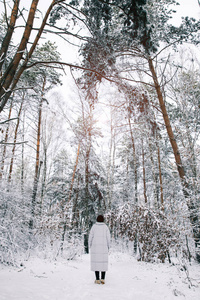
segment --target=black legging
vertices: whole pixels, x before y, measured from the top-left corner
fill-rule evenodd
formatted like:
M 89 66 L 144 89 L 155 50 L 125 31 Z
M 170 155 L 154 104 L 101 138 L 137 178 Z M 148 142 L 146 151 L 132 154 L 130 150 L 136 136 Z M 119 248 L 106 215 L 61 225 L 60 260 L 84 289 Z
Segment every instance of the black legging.
M 100 272 L 99 271 L 95 271 L 96 280 L 99 280 L 99 274 Z M 104 280 L 105 278 L 105 276 L 106 272 L 101 272 L 101 279 Z

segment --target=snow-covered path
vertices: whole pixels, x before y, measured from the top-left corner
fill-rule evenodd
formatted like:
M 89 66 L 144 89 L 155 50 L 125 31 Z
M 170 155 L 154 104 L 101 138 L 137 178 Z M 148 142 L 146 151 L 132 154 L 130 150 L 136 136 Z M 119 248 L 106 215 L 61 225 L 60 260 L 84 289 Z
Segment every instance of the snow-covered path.
M 106 277 L 106 285 L 94 285 L 94 275 L 89 268 L 89 255 L 83 255 L 78 259 L 71 261 L 64 261 L 50 262 L 45 260 L 35 259 L 26 262 L 25 268 L 19 269 L 4 267 L 0 266 L 0 300 L 33 300 L 98 300 L 102 299 L 109 300 L 171 300 L 175 299 L 196 300 L 200 300 L 200 267 L 194 264 L 189 267 L 190 276 L 194 285 L 189 289 L 186 273 L 175 266 L 171 266 L 168 264 L 154 264 L 138 262 L 132 257 L 125 254 L 115 253 L 110 255 L 109 270 Z

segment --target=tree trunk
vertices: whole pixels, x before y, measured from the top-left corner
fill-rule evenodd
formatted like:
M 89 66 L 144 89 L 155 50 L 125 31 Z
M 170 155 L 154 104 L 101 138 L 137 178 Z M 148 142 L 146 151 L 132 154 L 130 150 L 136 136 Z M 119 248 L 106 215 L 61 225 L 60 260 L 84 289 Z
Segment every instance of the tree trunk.
M 12 151 L 12 155 L 10 165 L 8 179 L 9 184 L 11 181 L 12 174 L 13 168 L 14 157 L 15 153 L 17 138 L 18 130 L 20 122 L 20 118 L 23 105 L 24 99 L 24 94 L 22 100 L 22 101 L 19 109 L 17 121 L 16 128 L 15 127 L 14 143 Z
M 21 152 L 22 157 L 21 172 L 21 192 L 23 196 L 24 194 L 24 143 L 25 139 L 24 141 L 25 129 L 25 112 L 24 110 L 23 123 L 23 127 L 22 140 L 23 144 L 22 142 L 22 154 Z
M 42 214 L 43 199 L 44 197 L 46 184 L 47 170 L 47 151 L 46 144 L 43 149 L 44 155 L 43 171 L 42 187 L 41 188 L 41 197 L 40 210 L 40 214 Z
M 5 159 L 6 155 L 6 144 L 8 140 L 9 126 L 9 122 L 6 130 L 4 143 L 5 143 L 3 148 L 3 152 L 1 166 L 0 175 L 0 179 L 2 179 L 4 170 Z M 8 120 L 11 118 L 12 108 L 12 102 L 11 102 L 9 111 Z
M 157 151 L 158 161 L 159 173 L 160 189 L 160 194 L 161 204 L 161 208 L 164 212 L 164 204 L 163 189 L 162 175 L 161 166 L 160 151 L 159 145 L 157 143 Z
M 79 213 L 77 208 L 78 206 L 79 189 L 79 187 L 80 175 L 78 175 L 78 180 L 77 184 L 76 195 L 73 202 L 72 214 L 72 218 L 71 225 L 72 223 L 71 230 L 75 229 L 74 228 L 75 226 L 78 230 L 78 226 L 79 224 L 78 219 Z
M 80 147 L 80 143 L 79 143 L 77 152 L 76 161 L 75 163 L 73 172 L 72 179 L 69 191 L 68 199 L 68 203 L 69 203 L 71 199 L 71 195 L 73 188 L 74 180 L 77 167 L 79 158 Z M 63 222 L 64 226 L 63 227 L 63 231 L 61 241 L 61 246 L 60 246 L 62 253 L 63 251 L 63 246 L 65 238 L 65 235 L 67 227 L 67 219 L 65 211 L 64 212 L 63 218 L 64 218 Z M 73 215 L 72 218 L 73 220 Z M 64 205 L 63 206 L 64 208 Z
M 92 114 L 93 106 L 94 105 L 90 104 L 90 110 L 88 118 L 89 118 L 89 123 L 87 123 L 86 130 L 87 142 L 86 146 L 85 163 L 85 217 L 85 228 L 84 243 L 85 253 L 89 253 L 88 243 L 89 231 L 91 223 L 91 213 L 89 210 L 89 205 L 91 205 L 90 201 L 91 199 L 89 189 L 89 175 L 90 177 L 89 169 L 90 155 L 92 143 L 92 137 L 91 133 L 92 129 Z
M 180 153 L 178 147 L 170 122 L 166 108 L 163 95 L 161 89 L 156 72 L 156 71 L 153 64 L 153 60 L 149 57 L 148 60 L 149 66 L 153 79 L 159 102 L 168 135 L 173 151 L 178 171 L 181 181 L 183 188 L 183 193 L 187 201 L 187 204 L 190 215 L 190 220 L 193 231 L 194 241 L 195 241 L 196 253 L 196 258 L 200 264 L 200 224 L 197 212 L 198 212 L 198 208 L 197 206 L 191 198 L 188 191 L 189 187 L 186 181 L 185 171 L 182 162 Z
M 135 197 L 135 202 L 137 206 L 138 203 L 138 182 L 137 169 L 137 165 L 136 152 L 134 139 L 131 125 L 130 115 L 128 112 L 128 116 L 129 128 L 131 136 L 131 140 L 133 152 L 134 168 L 134 181 Z
M 76 171 L 78 164 L 80 149 L 80 143 L 79 143 L 77 152 L 76 161 L 74 167 L 72 178 L 72 179 L 69 191 L 68 201 L 69 203 L 71 199 L 71 195 L 73 188 L 74 180 L 76 172 Z
M 153 187 L 154 201 L 156 209 L 158 206 L 158 202 L 157 187 L 157 182 L 155 168 L 155 163 L 153 155 L 152 142 L 151 137 L 149 137 L 149 142 L 150 158 L 152 166 L 152 171 Z
M 143 190 L 145 203 L 146 205 L 148 201 L 147 201 L 146 186 L 146 176 L 145 172 L 146 174 L 145 169 L 145 155 L 144 151 L 143 140 L 142 141 L 142 157 L 143 173 Z
M 7 51 L 10 44 L 13 33 L 15 28 L 15 24 L 17 19 L 18 11 L 20 0 L 15 0 L 13 6 L 12 12 L 11 13 L 10 22 L 8 25 L 7 33 L 6 34 L 3 40 L 0 51 L 0 72 L 1 72 L 3 64 L 4 64 L 4 60 L 7 54 Z
M 85 253 L 89 253 L 88 243 L 89 229 L 89 202 L 90 198 L 89 187 L 89 160 L 90 156 L 91 144 L 89 144 L 87 148 L 86 154 L 85 165 L 85 217 L 85 224 L 86 232 L 84 236 L 84 243 Z
M 46 83 L 46 78 L 44 78 L 44 82 L 43 83 L 41 99 L 39 105 L 38 119 L 37 136 L 36 158 L 35 168 L 35 172 L 33 185 L 32 202 L 31 213 L 30 228 L 33 229 L 33 224 L 35 216 L 36 197 L 37 193 L 38 186 L 39 176 L 40 169 L 42 162 L 40 162 L 40 142 L 41 130 L 42 112 L 42 107 L 44 91 Z
M 108 209 L 111 209 L 112 198 L 113 192 L 114 174 L 115 162 L 115 133 L 113 129 L 112 118 L 112 112 L 111 114 L 111 132 L 110 147 L 108 163 L 107 174 L 107 198 L 108 196 L 107 203 Z

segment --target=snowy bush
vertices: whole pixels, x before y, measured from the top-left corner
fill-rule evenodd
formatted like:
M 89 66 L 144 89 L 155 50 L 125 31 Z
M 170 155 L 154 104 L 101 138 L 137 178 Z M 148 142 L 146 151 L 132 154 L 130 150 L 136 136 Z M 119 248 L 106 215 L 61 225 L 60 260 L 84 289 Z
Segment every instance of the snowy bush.
M 31 244 L 28 228 L 27 211 L 26 206 L 22 205 L 23 199 L 19 197 L 15 190 L 11 192 L 2 189 L 0 197 L 0 233 L 1 231 L 0 238 L 0 263 L 7 264 L 18 265 L 23 258 L 25 254 L 29 248 Z
M 180 229 L 176 227 L 174 222 L 166 217 L 164 213 L 160 211 L 156 211 L 147 207 L 139 206 L 133 208 L 127 204 L 108 214 L 107 218 L 112 234 L 115 238 L 120 237 L 128 237 L 129 241 L 131 241 L 135 243 L 139 252 L 139 260 L 150 262 L 159 261 L 164 263 L 167 256 L 170 262 L 171 261 L 170 256 L 172 253 L 176 255 L 178 251 L 182 251 L 182 255 L 187 254 L 187 250 L 180 237 Z M 184 251 L 182 250 L 184 247 Z
M 72 260 L 79 256 L 83 254 L 84 250 L 83 243 L 83 236 L 75 235 L 70 237 L 66 237 L 65 241 L 62 243 L 60 239 L 52 239 L 52 236 L 45 236 L 45 234 L 39 234 L 41 235 L 37 235 L 37 242 L 38 240 L 37 246 L 33 251 L 33 256 L 35 256 L 43 259 L 52 260 L 57 260 L 61 257 L 66 260 Z

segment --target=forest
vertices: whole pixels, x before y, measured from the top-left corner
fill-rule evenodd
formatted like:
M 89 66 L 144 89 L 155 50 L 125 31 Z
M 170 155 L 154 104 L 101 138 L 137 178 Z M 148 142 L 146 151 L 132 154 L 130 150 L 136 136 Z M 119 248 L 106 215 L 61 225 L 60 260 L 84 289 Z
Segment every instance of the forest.
M 190 16 L 183 16 L 178 24 L 174 20 L 180 1 L 168 0 L 52 0 L 44 1 L 38 0 L 0 0 L 0 213 L 0 263 L 18 266 L 22 260 L 34 255 L 56 258 L 61 255 L 71 260 L 81 252 L 88 253 L 88 233 L 98 214 L 103 214 L 110 229 L 113 243 L 118 247 L 122 246 L 140 261 L 149 262 L 171 262 L 172 257 L 200 262 L 200 63 L 199 59 L 200 21 Z

